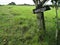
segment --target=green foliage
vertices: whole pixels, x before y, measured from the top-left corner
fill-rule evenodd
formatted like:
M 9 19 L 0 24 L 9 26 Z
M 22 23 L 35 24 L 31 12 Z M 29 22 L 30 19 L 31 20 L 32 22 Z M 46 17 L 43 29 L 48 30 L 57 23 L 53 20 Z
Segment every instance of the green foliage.
M 7 5 L 16 5 L 15 2 L 12 2 Z
M 56 25 L 55 21 L 56 23 L 55 10 L 53 9 L 49 11 L 46 11 L 45 13 L 45 17 L 46 27 L 47 33 L 43 42 L 41 42 L 39 41 L 39 37 L 42 33 L 43 35 L 43 31 L 39 30 L 38 24 L 37 15 L 34 15 L 32 12 L 32 11 L 34 8 L 34 6 L 28 6 L 30 7 L 26 6 L 1 6 L 0 9 L 0 45 L 48 45 L 54 43 L 55 43 L 55 35 Z M 60 12 L 59 9 L 58 12 Z

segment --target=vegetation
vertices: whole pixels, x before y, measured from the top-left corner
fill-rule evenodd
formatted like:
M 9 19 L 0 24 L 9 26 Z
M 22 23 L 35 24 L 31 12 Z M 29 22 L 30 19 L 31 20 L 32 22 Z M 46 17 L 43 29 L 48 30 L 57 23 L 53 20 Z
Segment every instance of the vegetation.
M 50 10 L 45 12 L 45 17 L 46 29 L 47 33 L 45 38 L 42 43 L 40 40 L 39 35 L 43 34 L 42 33 L 42 32 L 43 31 L 39 30 L 38 23 L 37 15 L 33 14 L 32 11 L 34 8 L 34 6 L 0 6 L 0 45 L 54 45 L 55 43 L 55 38 L 56 24 L 56 20 L 55 9 Z M 60 12 L 60 10 L 57 11 Z M 60 26 L 60 21 L 59 23 Z M 60 18 L 58 19 L 60 20 Z M 60 16 L 60 13 L 59 14 Z
M 7 5 L 16 5 L 16 3 L 14 2 L 12 2 Z

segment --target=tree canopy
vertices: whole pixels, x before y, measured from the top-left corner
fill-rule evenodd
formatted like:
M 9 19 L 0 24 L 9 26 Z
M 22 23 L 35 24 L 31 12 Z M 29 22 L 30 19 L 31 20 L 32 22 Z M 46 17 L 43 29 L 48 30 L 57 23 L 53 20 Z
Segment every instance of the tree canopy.
M 14 2 L 12 2 L 7 5 L 16 5 L 16 3 Z

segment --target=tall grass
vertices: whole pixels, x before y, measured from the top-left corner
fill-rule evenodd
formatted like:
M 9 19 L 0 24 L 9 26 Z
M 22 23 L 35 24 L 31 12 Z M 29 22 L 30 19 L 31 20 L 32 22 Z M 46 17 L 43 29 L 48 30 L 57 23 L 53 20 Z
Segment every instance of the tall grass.
M 32 10 L 36 7 L 32 6 L 0 6 L 0 45 L 5 45 L 3 44 L 10 45 L 40 45 L 41 44 L 39 40 L 39 36 L 41 33 L 39 31 L 38 24 L 37 26 L 38 22 L 37 19 L 37 15 L 33 14 Z M 55 37 L 56 23 L 56 19 L 55 15 L 56 17 L 55 13 L 55 9 L 52 8 L 52 10 L 46 11 L 44 17 L 45 15 L 45 21 L 47 33 L 45 39 L 45 41 L 41 43 L 44 45 L 49 45 L 49 44 L 54 42 L 55 41 Z M 60 12 L 60 10 L 57 11 Z M 59 14 L 60 16 L 60 13 Z M 60 19 L 60 18 L 59 17 L 59 19 Z

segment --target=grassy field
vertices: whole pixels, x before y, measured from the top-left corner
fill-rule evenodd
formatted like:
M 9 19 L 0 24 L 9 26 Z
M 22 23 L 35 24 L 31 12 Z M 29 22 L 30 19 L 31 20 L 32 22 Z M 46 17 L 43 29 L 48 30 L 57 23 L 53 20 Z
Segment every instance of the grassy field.
M 52 45 L 50 44 L 53 43 L 55 41 L 55 37 L 56 23 L 56 19 L 55 10 L 53 7 L 52 10 L 46 11 L 45 14 L 45 20 L 46 28 L 48 35 L 47 33 L 45 39 L 42 44 L 40 43 L 39 38 L 40 32 L 39 31 L 38 24 L 37 15 L 35 14 L 33 14 L 32 10 L 36 7 L 33 6 L 0 6 L 0 45 L 50 45 L 48 44 Z M 58 15 L 59 15 L 60 15 L 59 11 L 60 13 L 60 10 L 58 10 L 58 11 Z M 59 21 L 60 19 L 60 18 L 58 19 Z M 60 16 L 59 16 L 57 17 L 60 17 Z M 59 24 L 60 26 L 60 23 Z

